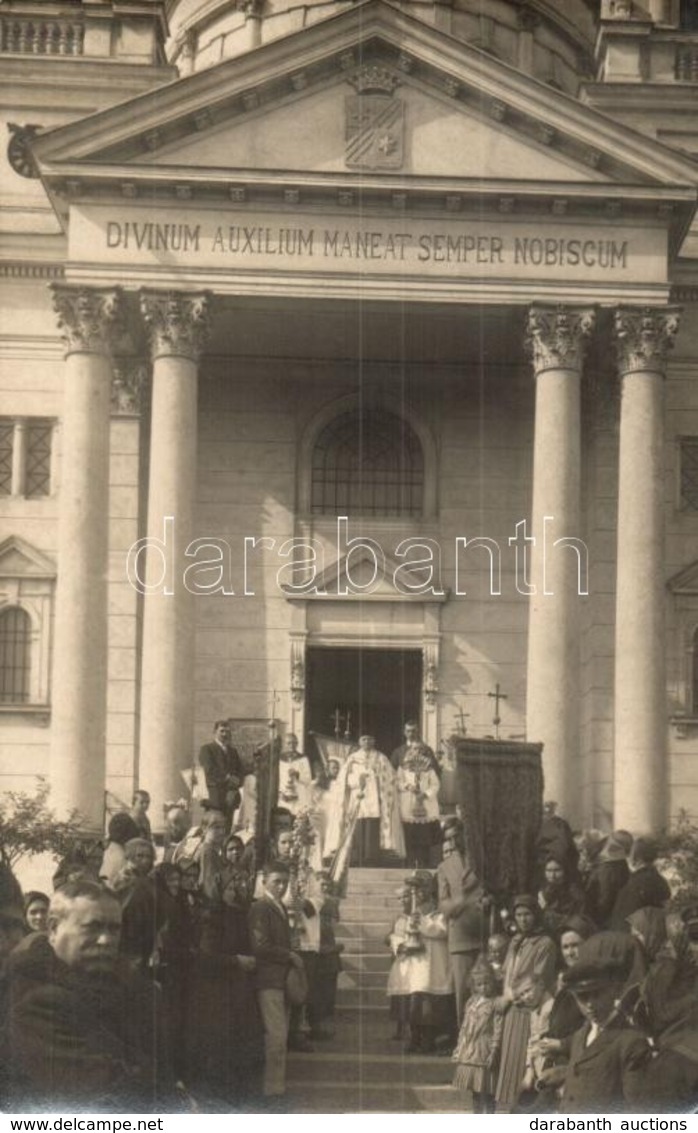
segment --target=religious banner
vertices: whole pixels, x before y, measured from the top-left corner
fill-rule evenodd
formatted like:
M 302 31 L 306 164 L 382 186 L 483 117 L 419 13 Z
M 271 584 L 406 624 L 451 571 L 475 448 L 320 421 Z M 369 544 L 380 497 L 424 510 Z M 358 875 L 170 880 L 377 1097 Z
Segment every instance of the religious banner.
M 353 741 L 326 735 L 312 731 L 310 734 L 314 740 L 322 763 L 323 770 L 326 774 L 330 760 L 337 760 L 342 766 L 350 751 L 357 746 Z
M 457 795 L 465 826 L 466 847 L 476 873 L 487 891 L 501 898 L 530 891 L 533 884 L 535 860 L 535 841 L 542 821 L 543 777 L 541 761 L 542 745 L 506 740 L 453 737 L 456 757 Z

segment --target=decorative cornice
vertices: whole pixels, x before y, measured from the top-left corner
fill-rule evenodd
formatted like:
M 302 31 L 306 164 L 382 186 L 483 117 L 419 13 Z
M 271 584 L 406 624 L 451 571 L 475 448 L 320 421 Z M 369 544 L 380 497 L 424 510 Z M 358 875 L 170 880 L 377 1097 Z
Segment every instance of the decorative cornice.
M 211 292 L 191 292 L 161 291 L 147 289 L 140 292 L 140 308 L 150 339 L 152 358 L 170 355 L 179 355 L 198 362 L 207 340 L 210 326 Z
M 62 284 L 51 284 L 54 309 L 58 318 L 58 325 L 64 341 L 67 355 L 75 352 L 109 354 L 111 340 L 117 330 L 122 301 L 122 293 L 120 288 L 103 289 L 99 288 L 76 287 Z
M 47 263 L 13 262 L 1 262 L 0 267 L 0 277 L 62 279 L 64 275 L 64 268 L 63 264 Z
M 678 283 L 672 285 L 670 293 L 671 302 L 679 303 L 694 302 L 698 301 L 698 284 L 688 284 Z
M 527 341 L 533 355 L 534 371 L 536 375 L 551 369 L 581 370 L 585 345 L 595 325 L 595 311 L 591 308 L 574 308 L 561 305 L 550 307 L 534 305 L 528 311 Z
M 651 371 L 664 374 L 668 354 L 679 327 L 680 309 L 676 307 L 652 308 L 630 308 L 617 308 L 614 314 L 614 328 L 619 369 L 623 377 L 635 372 Z

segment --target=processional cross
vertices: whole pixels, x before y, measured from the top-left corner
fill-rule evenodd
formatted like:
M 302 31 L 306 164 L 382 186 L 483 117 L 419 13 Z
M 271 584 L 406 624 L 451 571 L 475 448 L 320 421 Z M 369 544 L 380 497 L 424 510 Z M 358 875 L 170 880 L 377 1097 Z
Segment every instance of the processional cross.
M 334 735 L 338 741 L 342 733 L 342 724 L 345 723 L 344 732 L 344 738 L 349 740 L 351 733 L 351 713 L 348 709 L 345 717 L 341 712 L 340 708 L 336 707 L 331 717 L 334 727 Z
M 470 717 L 470 713 L 465 713 L 461 705 L 456 714 L 456 733 L 464 738 L 467 734 L 466 719 Z
M 501 722 L 501 718 L 499 714 L 499 705 L 500 701 L 508 699 L 508 696 L 500 692 L 500 684 L 497 682 L 494 692 L 488 692 L 487 697 L 495 699 L 495 714 L 493 719 L 493 723 L 495 728 L 495 738 L 499 740 L 499 725 Z

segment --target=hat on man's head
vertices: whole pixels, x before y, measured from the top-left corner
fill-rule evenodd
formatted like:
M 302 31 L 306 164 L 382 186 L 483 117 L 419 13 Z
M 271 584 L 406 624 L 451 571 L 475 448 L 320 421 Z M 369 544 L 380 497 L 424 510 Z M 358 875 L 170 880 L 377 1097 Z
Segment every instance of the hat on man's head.
M 629 933 L 613 931 L 605 931 L 594 934 L 580 945 L 577 962 L 566 971 L 563 976 L 564 986 L 573 990 L 586 990 L 613 982 L 624 983 L 628 978 L 637 954 L 637 944 Z
M 519 894 L 512 900 L 512 910 L 515 914 L 516 909 L 520 907 L 524 907 L 537 914 L 541 912 L 536 896 L 532 894 Z
M 613 832 L 606 839 L 600 851 L 598 859 L 600 862 L 617 861 L 627 860 L 629 850 L 624 843 L 619 840 Z
M 629 831 L 622 829 L 613 831 L 611 837 L 619 844 L 624 847 L 625 851 L 629 854 L 634 842 L 634 837 Z

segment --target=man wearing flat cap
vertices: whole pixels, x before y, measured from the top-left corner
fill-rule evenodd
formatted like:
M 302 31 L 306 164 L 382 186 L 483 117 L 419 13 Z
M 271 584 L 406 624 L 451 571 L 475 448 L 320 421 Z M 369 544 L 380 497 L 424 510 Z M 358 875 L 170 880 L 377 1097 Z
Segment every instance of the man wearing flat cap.
M 601 932 L 582 944 L 577 962 L 564 974 L 563 983 L 574 995 L 586 1022 L 573 1036 L 560 1113 L 646 1112 L 651 1099 L 648 1095 L 647 1076 L 653 1052 L 647 1039 L 634 1025 L 623 1008 L 622 996 L 632 964 L 632 941 L 623 933 Z

